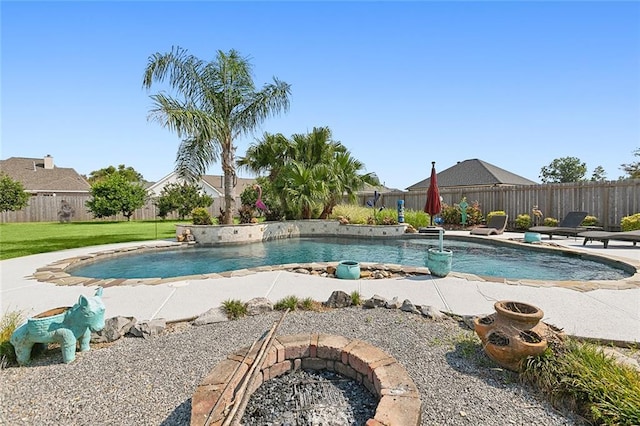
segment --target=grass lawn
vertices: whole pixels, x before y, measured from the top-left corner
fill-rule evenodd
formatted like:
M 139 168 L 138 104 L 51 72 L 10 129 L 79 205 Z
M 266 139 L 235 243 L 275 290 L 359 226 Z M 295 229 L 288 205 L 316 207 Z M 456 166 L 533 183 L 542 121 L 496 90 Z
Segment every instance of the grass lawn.
M 181 222 L 171 220 L 159 221 L 79 222 L 64 223 L 50 222 L 4 223 L 0 224 L 0 260 L 2 260 L 34 254 L 95 245 L 123 242 L 175 238 L 176 232 L 175 225 Z

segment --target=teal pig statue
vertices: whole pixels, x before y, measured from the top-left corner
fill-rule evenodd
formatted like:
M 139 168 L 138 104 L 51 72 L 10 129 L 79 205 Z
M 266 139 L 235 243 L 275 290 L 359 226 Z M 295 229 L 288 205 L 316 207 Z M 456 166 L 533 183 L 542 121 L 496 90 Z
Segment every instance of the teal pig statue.
M 104 317 L 105 307 L 101 298 L 103 290 L 100 286 L 93 297 L 80 296 L 78 302 L 72 307 L 56 308 L 42 313 L 30 318 L 13 332 L 10 341 L 15 349 L 17 362 L 21 365 L 26 365 L 30 363 L 31 353 L 34 344 L 39 343 L 47 344 L 55 342 L 60 343 L 63 361 L 69 363 L 75 360 L 76 345 L 79 340 L 79 351 L 89 351 L 90 345 L 91 333 L 103 330 L 105 323 Z

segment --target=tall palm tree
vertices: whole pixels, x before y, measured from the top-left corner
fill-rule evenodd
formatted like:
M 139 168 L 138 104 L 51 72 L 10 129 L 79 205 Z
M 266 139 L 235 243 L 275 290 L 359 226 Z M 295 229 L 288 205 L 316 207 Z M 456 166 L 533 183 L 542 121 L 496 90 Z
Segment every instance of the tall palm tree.
M 176 172 L 186 181 L 193 182 L 206 172 L 207 168 L 221 158 L 224 181 L 224 223 L 232 224 L 235 204 L 234 184 L 236 180 L 235 149 L 234 140 L 241 135 L 251 133 L 267 118 L 282 111 L 287 111 L 289 106 L 290 85 L 275 78 L 271 84 L 265 84 L 261 91 L 256 91 L 251 73 L 252 67 L 247 58 L 242 58 L 236 50 L 230 50 L 227 54 L 219 50 L 214 61 L 205 62 L 190 54 L 184 49 L 175 46 L 169 53 L 156 53 L 150 56 L 144 73 L 143 86 L 149 90 L 154 81 L 162 82 L 168 77 L 170 85 L 180 98 L 175 98 L 162 92 L 151 96 L 154 106 L 150 113 L 150 117 L 176 133 L 182 139 L 176 158 Z

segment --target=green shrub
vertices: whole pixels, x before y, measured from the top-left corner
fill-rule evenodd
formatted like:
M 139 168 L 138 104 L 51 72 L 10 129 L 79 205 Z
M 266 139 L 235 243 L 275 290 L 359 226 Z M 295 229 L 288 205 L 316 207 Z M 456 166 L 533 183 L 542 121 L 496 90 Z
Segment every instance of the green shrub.
M 488 222 L 492 217 L 497 216 L 506 216 L 506 212 L 504 211 L 490 211 L 486 216 L 486 221 Z
M 314 310 L 315 308 L 316 303 L 315 302 L 311 297 L 306 297 L 308 298 L 305 298 L 299 302 L 299 306 L 302 310 L 309 311 Z
M 461 224 L 461 215 L 459 210 L 455 206 L 451 206 L 443 202 L 441 210 L 440 216 L 444 221 L 445 224 Z
M 621 220 L 621 227 L 622 231 L 625 231 L 640 230 L 640 213 L 637 213 L 630 216 L 623 217 Z
M 239 217 L 239 222 L 242 224 L 257 222 L 257 219 L 254 218 L 254 208 L 249 205 L 243 204 L 238 211 Z
M 430 221 L 429 215 L 423 211 L 409 210 L 405 209 L 404 218 L 404 222 L 413 226 L 414 228 L 419 229 L 420 227 L 424 227 L 429 225 Z
M 595 345 L 570 339 L 563 344 L 553 345 L 540 356 L 529 358 L 521 375 L 522 379 L 533 384 L 550 397 L 552 403 L 569 407 L 594 424 L 603 425 L 640 425 L 640 375 L 632 368 L 618 364 L 612 357 L 606 355 Z
M 587 215 L 581 224 L 581 226 L 597 226 L 599 223 L 599 221 L 597 217 Z
M 548 226 L 557 227 L 559 223 L 559 220 L 551 217 L 548 217 L 544 219 L 543 224 L 544 226 Z
M 356 290 L 355 290 L 350 294 L 351 298 L 352 305 L 356 306 L 360 306 L 362 303 L 362 301 L 360 293 Z
M 23 313 L 19 311 L 11 311 L 5 313 L 0 320 L 0 367 L 10 364 L 16 364 L 16 357 L 14 347 L 9 341 L 11 336 L 15 330 L 23 321 Z
M 337 220 L 341 218 L 347 219 L 350 224 L 387 225 L 393 225 L 398 224 L 397 209 L 389 208 L 377 209 L 375 210 L 369 207 L 359 206 L 353 205 L 341 204 L 334 207 L 329 219 Z M 429 215 L 421 211 L 409 210 L 405 210 L 405 218 L 404 223 L 412 225 L 415 229 L 429 225 Z
M 520 214 L 516 216 L 515 224 L 515 228 L 521 230 L 525 230 L 531 227 L 531 216 L 528 214 Z
M 274 304 L 274 310 L 280 310 L 280 311 L 288 309 L 291 311 L 293 311 L 297 309 L 299 303 L 299 299 L 294 295 L 289 295 L 291 296 L 287 296 Z
M 239 300 L 233 299 L 228 299 L 223 302 L 222 306 L 225 313 L 228 319 L 237 319 L 243 317 L 247 315 L 247 305 Z
M 192 211 L 192 221 L 194 225 L 212 225 L 212 218 L 207 209 L 203 208 L 197 208 Z

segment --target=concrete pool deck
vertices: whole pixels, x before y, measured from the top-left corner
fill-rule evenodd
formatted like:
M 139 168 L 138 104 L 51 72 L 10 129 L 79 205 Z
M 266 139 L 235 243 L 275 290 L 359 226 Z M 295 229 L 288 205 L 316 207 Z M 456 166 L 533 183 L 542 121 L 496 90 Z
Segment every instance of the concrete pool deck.
M 348 280 L 334 279 L 279 270 L 269 270 L 258 273 L 239 272 L 228 277 L 217 276 L 203 279 L 185 277 L 152 285 L 128 282 L 105 287 L 103 297 L 106 308 L 105 317 L 124 316 L 135 317 L 139 322 L 162 318 L 168 321 L 190 319 L 219 306 L 227 299 L 248 300 L 255 297 L 265 297 L 274 302 L 290 295 L 322 301 L 326 301 L 334 290 L 359 291 L 364 299 L 376 294 L 389 299 L 410 300 L 417 305 L 430 305 L 442 311 L 460 315 L 480 315 L 494 312 L 493 305 L 497 300 L 515 300 L 536 305 L 544 311 L 544 321 L 563 329 L 568 335 L 617 342 L 640 343 L 640 274 L 622 281 L 594 282 L 592 286 L 573 286 L 559 283 L 495 282 L 464 274 L 451 274 L 444 278 L 422 275 L 401 278 Z M 59 285 L 35 280 L 34 275 L 39 268 L 74 257 L 110 250 L 168 243 L 167 241 L 149 241 L 88 247 L 41 254 L 0 261 L 0 291 L 1 313 L 20 310 L 26 318 L 55 307 L 73 305 L 80 295 L 93 295 L 96 286 L 88 282 Z M 543 236 L 543 241 L 579 251 L 611 257 L 630 263 L 640 270 L 640 247 L 628 242 L 611 242 L 606 250 L 601 243 L 594 242 L 583 246 L 583 238 L 556 237 L 552 241 Z M 506 232 L 502 235 L 476 238 L 499 239 L 522 239 L 522 234 Z M 469 231 L 447 231 L 446 235 L 469 235 Z

